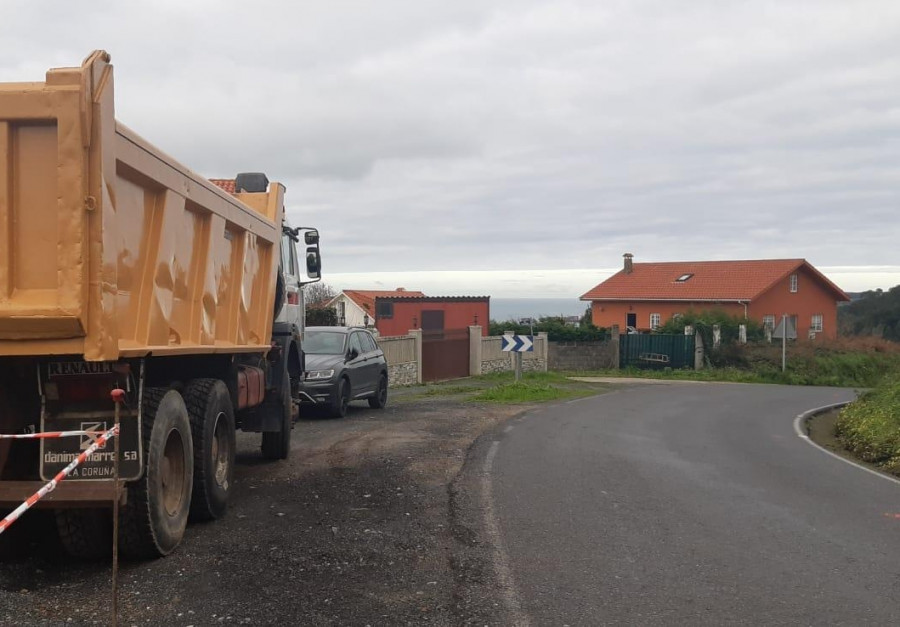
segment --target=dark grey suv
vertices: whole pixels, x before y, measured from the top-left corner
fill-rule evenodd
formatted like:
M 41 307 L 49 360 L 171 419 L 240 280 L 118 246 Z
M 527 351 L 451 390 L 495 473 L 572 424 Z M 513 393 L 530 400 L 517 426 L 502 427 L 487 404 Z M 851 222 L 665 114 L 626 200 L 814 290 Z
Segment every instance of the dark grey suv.
M 349 403 L 354 400 L 367 399 L 371 407 L 380 409 L 386 405 L 388 384 L 387 365 L 384 355 L 371 333 L 364 329 L 351 327 L 307 327 L 302 344 L 305 357 L 306 370 L 301 390 L 308 396 L 305 401 L 328 407 L 332 415 L 341 417 L 346 414 Z

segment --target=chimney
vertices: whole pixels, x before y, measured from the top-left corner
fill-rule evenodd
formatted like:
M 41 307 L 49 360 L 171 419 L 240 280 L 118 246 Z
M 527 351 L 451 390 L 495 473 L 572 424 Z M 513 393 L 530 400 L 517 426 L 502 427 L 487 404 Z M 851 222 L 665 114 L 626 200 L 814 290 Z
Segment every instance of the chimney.
M 402 287 L 397 287 L 395 291 L 400 292 L 405 292 L 406 290 L 406 288 Z
M 633 254 L 629 253 L 625 253 L 623 256 L 624 260 L 624 272 L 627 274 L 631 274 L 633 270 Z

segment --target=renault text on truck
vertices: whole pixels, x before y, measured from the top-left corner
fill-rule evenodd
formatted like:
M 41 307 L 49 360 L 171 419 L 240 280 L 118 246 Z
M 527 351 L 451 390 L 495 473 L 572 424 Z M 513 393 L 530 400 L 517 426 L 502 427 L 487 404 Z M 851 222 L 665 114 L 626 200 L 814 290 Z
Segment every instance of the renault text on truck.
M 113 499 L 120 501 L 120 551 L 136 558 L 166 555 L 180 543 L 188 519 L 213 519 L 225 513 L 233 482 L 236 429 L 260 433 L 263 457 L 286 459 L 303 370 L 303 306 L 301 285 L 320 276 L 318 233 L 314 229 L 290 228 L 284 221 L 284 187 L 256 173 L 214 183 L 192 172 L 115 120 L 112 67 L 107 53 L 97 50 L 80 67 L 49 70 L 45 82 L 0 84 L 0 433 L 15 434 L 60 430 L 102 431 L 112 426 L 115 407 L 109 394 L 116 388 L 127 392 L 122 406 L 118 485 L 114 480 L 114 453 L 111 444 L 95 454 L 37 505 L 53 508 L 64 545 L 73 554 L 93 558 L 110 550 Z M 24 500 L 91 444 L 90 436 L 35 440 L 0 440 L 0 517 Z

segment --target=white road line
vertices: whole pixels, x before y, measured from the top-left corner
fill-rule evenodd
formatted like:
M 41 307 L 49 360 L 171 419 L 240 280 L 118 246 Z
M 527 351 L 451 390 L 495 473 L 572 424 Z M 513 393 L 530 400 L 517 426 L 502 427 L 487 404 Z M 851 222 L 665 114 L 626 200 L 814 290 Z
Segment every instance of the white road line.
M 504 602 L 514 625 L 521 627 L 528 627 L 531 623 L 523 610 L 514 584 L 507 554 L 503 545 L 498 522 L 493 504 L 491 473 L 494 459 L 499 448 L 500 441 L 493 441 L 484 461 L 481 483 L 482 500 L 486 530 L 490 541 L 494 548 L 493 564 L 500 587 Z
M 872 469 L 848 459 L 829 450 L 821 446 L 812 440 L 804 431 L 803 426 L 809 418 L 819 413 L 844 406 L 847 402 L 842 402 L 809 410 L 798 415 L 795 419 L 793 424 L 795 432 L 799 437 L 817 449 L 839 460 L 875 476 L 892 482 L 900 485 L 900 479 L 895 478 Z

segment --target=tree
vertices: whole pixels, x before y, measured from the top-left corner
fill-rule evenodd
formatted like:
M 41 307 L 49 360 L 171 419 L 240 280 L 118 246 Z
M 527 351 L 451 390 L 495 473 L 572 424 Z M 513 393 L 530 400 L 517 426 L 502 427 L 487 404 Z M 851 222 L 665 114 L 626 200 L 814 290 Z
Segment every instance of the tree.
M 309 326 L 338 326 L 338 317 L 335 308 L 327 305 L 337 294 L 336 290 L 328 284 L 322 282 L 318 282 L 302 286 L 306 308 L 306 324 Z
M 304 297 L 307 307 L 321 306 L 335 297 L 338 293 L 333 287 L 323 282 L 318 282 L 309 284 L 303 286 Z
M 838 320 L 842 335 L 870 335 L 894 341 L 900 341 L 900 284 L 887 291 L 880 289 L 865 292 L 855 301 L 838 308 Z
M 309 326 L 338 326 L 337 313 L 333 307 L 308 307 L 306 314 L 306 324 Z

